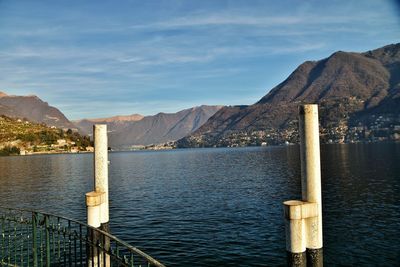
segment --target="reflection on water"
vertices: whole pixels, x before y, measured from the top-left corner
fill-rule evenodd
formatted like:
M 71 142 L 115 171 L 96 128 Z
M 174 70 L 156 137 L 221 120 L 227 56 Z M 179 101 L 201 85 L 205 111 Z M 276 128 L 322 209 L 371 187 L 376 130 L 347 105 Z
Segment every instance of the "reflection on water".
M 285 265 L 285 247 L 282 205 L 284 200 L 301 198 L 299 152 L 297 146 L 282 147 L 223 149 L 195 149 L 155 152 L 122 152 L 110 154 L 110 211 L 112 232 L 170 266 L 209 266 L 213 265 L 258 266 Z M 353 265 L 357 266 L 380 265 L 392 266 L 397 264 L 400 253 L 399 243 L 400 213 L 400 144 L 373 144 L 369 145 L 331 145 L 322 147 L 322 167 L 324 218 L 324 256 L 326 265 Z M 16 207 L 33 208 L 67 216 L 85 221 L 84 193 L 93 190 L 92 154 L 77 155 L 61 155 L 0 158 L 0 191 L 1 205 Z
M 400 145 L 391 144 L 375 145 L 353 145 L 325 147 L 322 162 L 324 178 L 323 184 L 324 202 L 324 221 L 326 252 L 326 261 L 340 264 L 365 265 L 394 266 L 399 263 L 400 249 L 399 245 L 400 239 Z M 343 255 L 338 259 L 333 257 L 336 255 Z

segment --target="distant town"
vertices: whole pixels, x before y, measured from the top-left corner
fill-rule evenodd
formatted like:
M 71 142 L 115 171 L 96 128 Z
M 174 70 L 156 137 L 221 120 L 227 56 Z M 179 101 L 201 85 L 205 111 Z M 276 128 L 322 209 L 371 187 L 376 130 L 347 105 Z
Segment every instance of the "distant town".
M 321 142 L 327 144 L 362 143 L 389 141 L 400 141 L 400 115 L 382 115 L 378 116 L 372 115 L 366 123 L 359 122 L 354 126 L 349 126 L 348 120 L 342 119 L 335 125 L 328 127 L 320 127 L 320 134 Z M 256 146 L 279 145 L 284 145 L 295 144 L 299 142 L 298 131 L 298 120 L 292 120 L 287 128 L 279 130 L 275 129 L 271 129 L 252 131 L 232 132 L 216 139 L 208 139 L 207 136 L 195 136 L 191 137 L 191 144 L 188 144 L 188 147 L 233 147 Z
M 40 124 L 31 122 L 27 120 L 12 118 L 5 116 L 0 116 L 0 155 L 6 156 L 9 155 L 28 155 L 33 154 L 68 153 L 93 152 L 93 147 L 89 137 L 82 136 L 77 132 L 70 129 L 59 129 L 54 126 L 48 126 L 42 123 Z
M 70 129 L 59 129 L 53 126 L 49 127 L 44 124 L 33 123 L 27 120 L 21 119 L 10 118 L 6 116 L 0 116 L 0 155 L 25 155 L 40 154 L 63 153 L 76 153 L 93 152 L 93 147 L 92 142 L 89 137 L 80 135 L 79 133 Z M 321 143 L 332 144 L 357 143 L 382 142 L 389 141 L 400 142 L 400 115 L 382 115 L 378 116 L 372 115 L 366 124 L 360 122 L 354 126 L 348 126 L 348 120 L 341 120 L 337 125 L 330 127 L 320 127 Z M 197 137 L 192 137 L 190 147 L 237 147 L 254 146 L 287 145 L 298 143 L 298 121 L 292 120 L 287 128 L 282 130 L 270 129 L 247 132 L 233 132 L 222 137 L 217 140 L 208 140 L 205 136 Z M 160 144 L 142 145 L 129 146 L 128 150 L 158 150 L 173 149 L 181 147 L 178 142 L 172 141 Z

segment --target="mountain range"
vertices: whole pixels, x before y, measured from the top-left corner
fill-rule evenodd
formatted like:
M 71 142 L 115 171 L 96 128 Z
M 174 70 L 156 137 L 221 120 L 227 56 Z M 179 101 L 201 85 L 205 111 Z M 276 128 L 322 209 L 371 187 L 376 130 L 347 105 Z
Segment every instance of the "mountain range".
M 323 141 L 346 138 L 345 131 L 352 127 L 363 126 L 368 127 L 372 123 L 377 123 L 376 119 L 383 115 L 397 122 L 400 112 L 400 44 L 394 44 L 363 53 L 356 53 L 339 51 L 324 59 L 317 61 L 307 61 L 302 64 L 284 81 L 271 90 L 255 104 L 248 106 L 231 106 L 222 108 L 194 133 L 178 141 L 178 146 L 182 147 L 203 146 L 224 146 L 239 142 L 244 138 L 256 139 L 275 144 L 286 142 L 297 142 L 297 110 L 299 105 L 305 103 L 314 103 L 319 104 Z M 345 136 L 337 137 L 333 131 L 340 132 Z
M 348 142 L 364 140 L 371 141 L 393 139 L 400 139 L 400 44 L 394 44 L 362 53 L 339 51 L 324 59 L 317 61 L 306 61 L 293 71 L 287 79 L 272 89 L 256 103 L 252 105 L 230 106 L 201 106 L 187 109 L 174 113 L 161 113 L 151 116 L 143 116 L 139 114 L 96 119 L 86 119 L 70 122 L 61 111 L 36 96 L 15 96 L 0 92 L 0 114 L 16 118 L 24 118 L 33 122 L 42 123 L 64 129 L 74 129 L 85 134 L 90 134 L 94 123 L 104 123 L 108 125 L 110 145 L 115 148 L 126 148 L 138 145 L 158 144 L 177 140 L 177 147 L 227 146 L 293 143 L 298 142 L 297 123 L 297 112 L 299 104 L 314 103 L 319 104 L 321 137 L 323 142 Z
M 23 118 L 32 122 L 45 124 L 66 130 L 71 129 L 87 135 L 91 135 L 93 124 L 107 124 L 109 132 L 109 143 L 112 148 L 127 148 L 137 145 L 142 145 L 158 144 L 177 140 L 189 134 L 197 129 L 223 106 L 201 106 L 187 109 L 174 113 L 161 113 L 151 116 L 143 116 L 139 114 L 134 114 L 126 116 L 114 116 L 109 118 L 85 119 L 71 122 L 61 111 L 45 102 L 38 97 L 33 95 L 29 96 L 22 96 L 8 95 L 4 92 L 0 92 L 0 115 L 4 115 L 13 118 Z
M 196 130 L 223 106 L 209 106 L 204 105 L 187 109 L 174 113 L 161 113 L 151 116 L 144 116 L 136 114 L 128 116 L 119 116 L 111 118 L 99 119 L 92 120 L 86 119 L 74 122 L 83 132 L 90 133 L 93 123 L 104 123 L 108 125 L 109 133 L 109 140 L 110 146 L 117 148 L 125 148 L 136 145 L 146 145 L 163 143 L 171 141 L 175 141 L 191 133 Z

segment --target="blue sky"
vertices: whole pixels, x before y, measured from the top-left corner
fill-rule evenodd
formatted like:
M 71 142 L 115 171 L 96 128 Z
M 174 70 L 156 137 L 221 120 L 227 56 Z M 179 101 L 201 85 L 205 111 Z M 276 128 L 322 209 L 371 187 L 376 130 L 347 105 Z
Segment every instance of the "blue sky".
M 224 1 L 220 0 L 200 1 L 189 0 L 183 1 L 170 0 L 166 1 L 28 1 L 0 0 L 0 91 L 18 95 L 35 94 L 52 105 L 57 107 L 70 119 L 105 117 L 120 114 L 138 113 L 148 115 L 164 112 L 172 112 L 203 104 L 219 104 L 224 105 L 251 104 L 257 101 L 272 88 L 281 82 L 303 61 L 323 59 L 338 50 L 361 52 L 400 41 L 400 13 L 395 1 L 386 0 L 276 1 L 268 0 Z

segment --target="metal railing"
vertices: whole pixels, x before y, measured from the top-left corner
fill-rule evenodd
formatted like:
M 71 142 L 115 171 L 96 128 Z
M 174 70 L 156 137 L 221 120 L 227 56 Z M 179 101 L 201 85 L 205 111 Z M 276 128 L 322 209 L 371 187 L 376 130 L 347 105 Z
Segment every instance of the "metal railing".
M 138 249 L 124 242 L 113 235 L 90 226 L 71 219 L 44 213 L 33 211 L 0 207 L 0 266 L 90 266 L 130 266 L 134 267 L 149 266 L 163 267 L 164 265 Z

